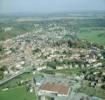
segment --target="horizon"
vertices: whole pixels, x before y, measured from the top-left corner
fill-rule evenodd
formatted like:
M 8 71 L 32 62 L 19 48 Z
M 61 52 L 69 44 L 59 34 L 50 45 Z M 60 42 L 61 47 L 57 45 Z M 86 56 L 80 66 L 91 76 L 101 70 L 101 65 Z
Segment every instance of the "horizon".
M 25 17 L 25 16 L 29 17 L 30 16 L 34 16 L 38 17 L 39 15 L 39 17 L 44 16 L 42 17 L 47 16 L 63 16 L 76 15 L 81 15 L 85 16 L 96 15 L 101 15 L 105 13 L 105 11 L 103 10 L 96 10 L 92 11 L 79 11 L 65 12 L 58 12 L 44 13 L 38 13 L 32 12 L 34 13 L 30 12 L 27 12 L 29 13 L 25 12 L 11 13 L 0 13 L 0 16 L 11 16 L 9 17 L 15 16 L 13 17 L 17 16 L 15 17 L 21 16 Z
M 28 1 L 24 0 L 12 0 L 10 1 L 6 0 L 1 0 L 0 3 L 0 14 L 10 15 L 11 14 L 15 15 L 16 14 L 23 14 L 21 13 L 26 14 L 47 14 L 60 13 L 75 12 L 92 12 L 99 11 L 97 12 L 104 11 L 105 11 L 105 1 L 103 0 L 91 0 L 93 1 L 89 0 L 88 1 L 86 0 L 74 0 L 76 1 L 72 0 L 71 1 L 67 0 L 43 0 L 45 1 L 37 0 L 29 0 L 31 1 L 27 0 Z

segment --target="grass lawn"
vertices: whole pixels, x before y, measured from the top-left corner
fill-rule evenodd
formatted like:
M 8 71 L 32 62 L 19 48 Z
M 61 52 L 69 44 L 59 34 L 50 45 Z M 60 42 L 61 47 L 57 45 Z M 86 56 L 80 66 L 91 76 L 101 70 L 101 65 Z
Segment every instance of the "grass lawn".
M 35 94 L 33 93 L 27 92 L 25 86 L 20 86 L 22 87 L 17 87 L 12 89 L 6 90 L 8 91 L 0 91 L 0 100 L 35 100 Z

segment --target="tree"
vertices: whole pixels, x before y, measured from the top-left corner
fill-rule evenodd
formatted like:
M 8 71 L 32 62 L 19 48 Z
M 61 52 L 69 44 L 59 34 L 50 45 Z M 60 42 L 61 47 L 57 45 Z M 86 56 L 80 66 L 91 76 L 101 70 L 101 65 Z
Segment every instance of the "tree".
M 101 82 L 105 82 L 105 75 L 103 75 L 101 80 L 103 81 Z
M 102 71 L 101 71 L 96 75 L 99 77 L 103 76 L 102 75 Z
M 102 55 L 105 59 L 105 51 L 104 52 L 103 50 Z
M 42 51 L 38 48 L 37 48 L 33 50 L 32 49 L 33 56 L 36 52 L 37 53 Z
M 4 71 L 7 70 L 7 66 L 3 65 L 0 69 L 0 71 Z
M 4 52 L 2 51 L 4 50 L 2 45 L 0 45 L 0 53 Z
M 3 71 L 0 71 L 0 80 L 3 79 L 4 76 Z
M 47 66 L 52 67 L 50 68 L 56 69 L 56 64 L 53 60 L 52 62 L 47 62 Z
M 105 90 L 105 84 L 100 87 Z
M 68 45 L 71 49 L 73 45 L 72 41 L 69 40 L 68 43 Z

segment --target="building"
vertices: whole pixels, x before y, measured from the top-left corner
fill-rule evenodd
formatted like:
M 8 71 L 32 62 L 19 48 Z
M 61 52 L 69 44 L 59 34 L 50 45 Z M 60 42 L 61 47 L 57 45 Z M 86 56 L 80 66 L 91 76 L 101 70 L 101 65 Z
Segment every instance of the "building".
M 40 92 L 45 93 L 49 93 L 56 94 L 58 96 L 68 96 L 70 89 L 70 88 L 71 87 L 60 84 L 50 83 L 47 83 L 43 84 L 40 88 Z
M 64 84 L 61 84 L 57 83 L 59 84 L 55 83 L 47 83 L 49 82 L 46 83 L 41 85 L 39 89 L 39 94 L 38 92 L 39 96 L 40 96 L 44 97 L 43 96 L 47 97 L 51 97 L 52 98 L 53 97 L 53 100 L 56 100 L 54 98 L 57 97 L 67 97 L 69 94 L 71 90 L 72 89 L 68 86 Z M 43 100 L 47 100 L 45 99 L 43 99 Z M 41 99 L 41 100 L 42 100 L 42 99 Z

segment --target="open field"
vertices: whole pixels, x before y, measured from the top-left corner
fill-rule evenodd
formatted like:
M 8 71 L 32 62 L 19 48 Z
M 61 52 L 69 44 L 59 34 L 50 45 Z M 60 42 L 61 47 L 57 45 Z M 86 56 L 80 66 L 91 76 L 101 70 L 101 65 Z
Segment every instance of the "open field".
M 10 89 L 6 91 L 0 91 L 0 100 L 35 100 L 35 94 L 27 92 L 25 87 L 23 85 L 22 87 L 18 87 L 11 89 Z
M 88 28 L 81 28 L 79 33 L 76 35 L 81 39 L 86 39 L 88 41 L 99 44 L 100 45 L 104 45 L 105 47 L 105 28 L 96 29 Z

